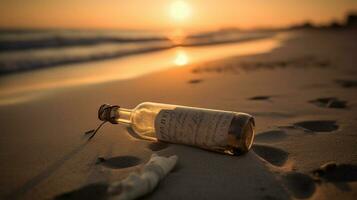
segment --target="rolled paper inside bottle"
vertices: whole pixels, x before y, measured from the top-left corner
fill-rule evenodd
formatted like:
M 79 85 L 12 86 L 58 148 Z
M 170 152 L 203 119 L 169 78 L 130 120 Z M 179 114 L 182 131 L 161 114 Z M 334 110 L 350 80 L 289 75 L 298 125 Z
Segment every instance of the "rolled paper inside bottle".
M 224 152 L 230 154 L 239 154 L 247 152 L 251 148 L 254 138 L 254 119 L 251 115 L 243 113 L 232 112 L 213 110 L 182 107 L 178 107 L 172 110 L 161 110 L 155 120 L 155 127 L 156 137 L 160 140 L 168 142 L 186 144 L 216 151 Z

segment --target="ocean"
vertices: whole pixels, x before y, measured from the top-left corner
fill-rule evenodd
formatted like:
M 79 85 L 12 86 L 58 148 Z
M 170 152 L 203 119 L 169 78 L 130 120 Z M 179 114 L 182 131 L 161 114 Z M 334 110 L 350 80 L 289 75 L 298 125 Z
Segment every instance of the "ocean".
M 243 41 L 259 39 L 272 36 L 275 33 L 263 31 L 242 31 L 234 29 L 229 29 L 218 31 L 190 34 L 185 37 L 180 43 L 172 40 L 167 32 L 151 31 L 113 30 L 0 30 L 0 75 L 3 75 L 44 68 L 62 66 L 78 63 L 82 63 L 137 55 L 149 52 L 158 51 L 174 48 L 179 46 L 186 47 L 209 45 L 215 45 L 225 43 L 234 43 Z

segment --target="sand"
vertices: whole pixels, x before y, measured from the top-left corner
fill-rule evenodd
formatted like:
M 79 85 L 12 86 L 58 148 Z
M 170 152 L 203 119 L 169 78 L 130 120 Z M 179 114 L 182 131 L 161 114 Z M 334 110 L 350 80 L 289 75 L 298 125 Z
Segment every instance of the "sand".
M 150 157 L 153 152 L 162 155 L 179 155 L 178 166 L 168 175 L 154 192 L 142 198 L 145 199 L 353 199 L 357 197 L 357 99 L 356 90 L 357 84 L 356 31 L 348 30 L 311 30 L 296 32 L 279 47 L 269 52 L 253 55 L 237 56 L 170 69 L 131 79 L 56 89 L 36 99 L 0 107 L 1 116 L 0 155 L 0 197 L 6 199 L 98 199 L 105 198 L 104 192 L 108 183 L 124 178 L 127 174 L 140 168 Z M 95 127 L 99 122 L 96 117 L 98 108 L 102 103 L 118 104 L 123 107 L 131 108 L 144 101 L 149 101 L 246 112 L 256 116 L 257 133 L 253 149 L 243 156 L 230 156 L 182 145 L 155 143 L 134 139 L 129 135 L 124 127 L 117 125 L 105 125 L 93 140 L 87 142 L 84 132 Z

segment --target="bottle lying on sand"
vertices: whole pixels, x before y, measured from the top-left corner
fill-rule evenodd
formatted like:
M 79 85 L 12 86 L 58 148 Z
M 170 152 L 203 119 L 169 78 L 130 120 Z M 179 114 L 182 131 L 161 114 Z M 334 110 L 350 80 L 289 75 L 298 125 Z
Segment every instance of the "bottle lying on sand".
M 201 147 L 202 148 L 234 155 L 248 152 L 252 145 L 254 137 L 254 118 L 248 114 L 237 112 L 217 110 L 199 108 L 157 103 L 145 102 L 140 104 L 133 109 L 125 109 L 118 106 L 105 104 L 101 106 L 98 112 L 98 118 L 104 122 L 109 122 L 113 124 L 123 124 L 128 126 L 129 133 L 133 134 L 137 137 L 144 139 L 155 140 Z

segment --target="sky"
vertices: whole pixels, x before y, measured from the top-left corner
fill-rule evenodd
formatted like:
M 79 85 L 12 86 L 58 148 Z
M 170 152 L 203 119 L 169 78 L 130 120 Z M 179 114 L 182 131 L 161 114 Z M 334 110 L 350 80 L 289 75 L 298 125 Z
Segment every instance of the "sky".
M 45 28 L 112 29 L 139 29 L 162 30 L 175 28 L 190 29 L 216 29 L 230 27 L 237 27 L 245 29 L 264 27 L 280 27 L 307 21 L 320 24 L 326 23 L 332 20 L 342 21 L 346 13 L 350 11 L 357 11 L 357 0 L 0 0 L 0 27 L 5 28 Z

